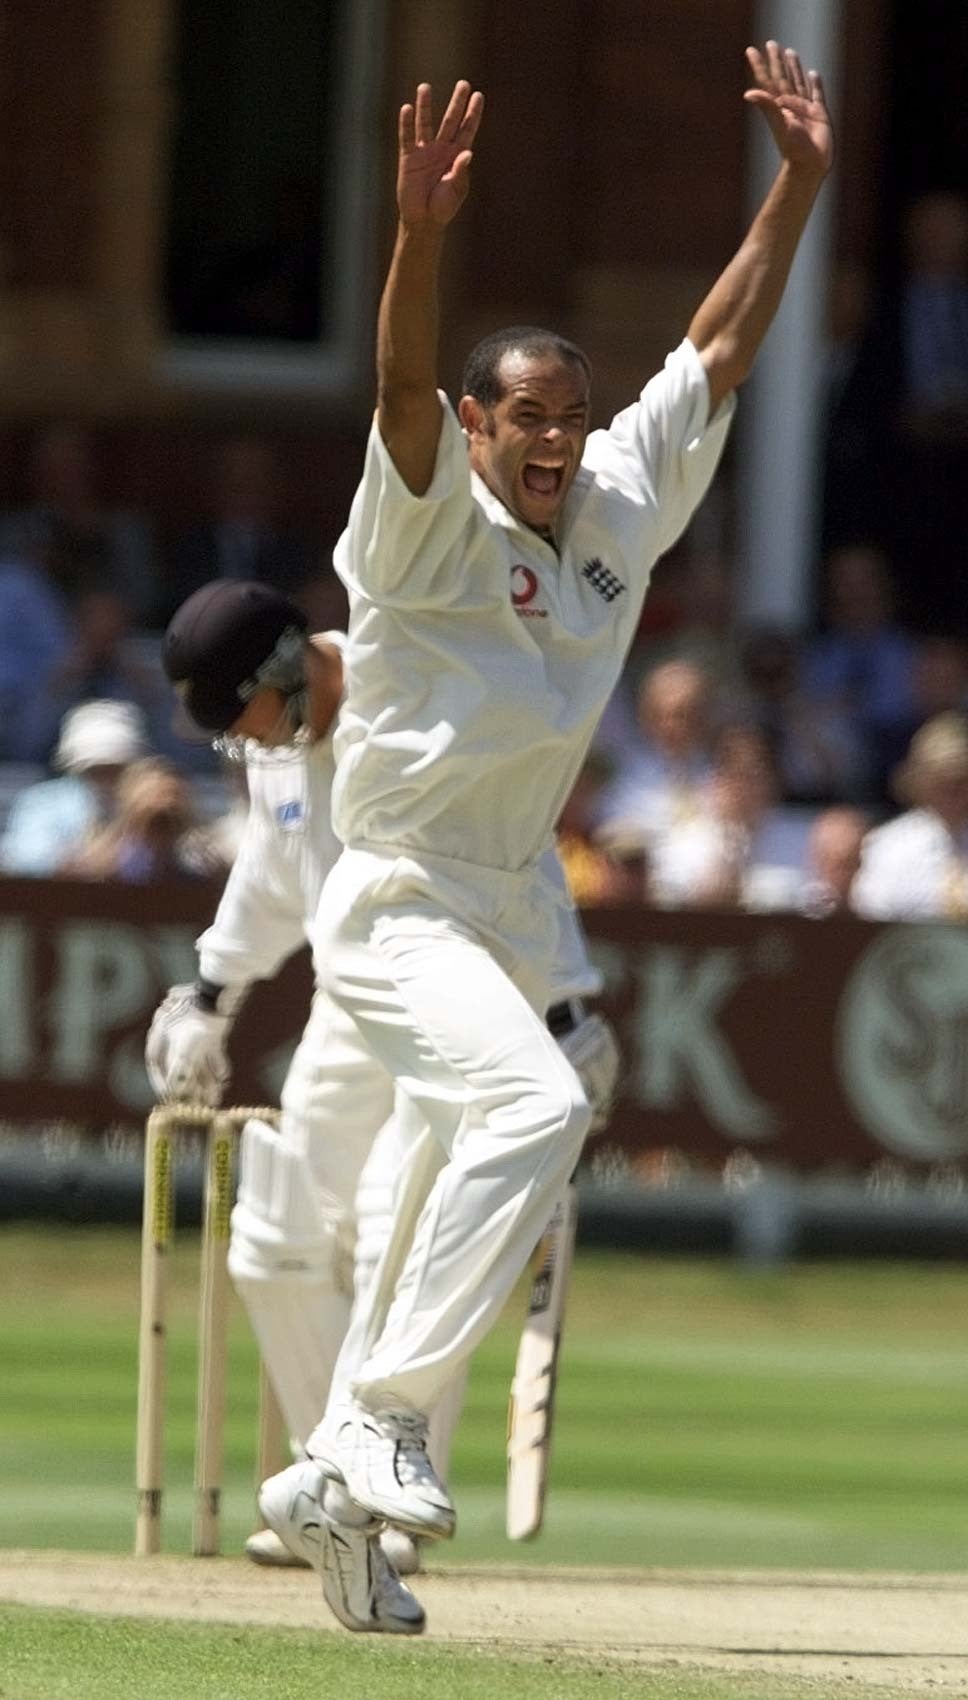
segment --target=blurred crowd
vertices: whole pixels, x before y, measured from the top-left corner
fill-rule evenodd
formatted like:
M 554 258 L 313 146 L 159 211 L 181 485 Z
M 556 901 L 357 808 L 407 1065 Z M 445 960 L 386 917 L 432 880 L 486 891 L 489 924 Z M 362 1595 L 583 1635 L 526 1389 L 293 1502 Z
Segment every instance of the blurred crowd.
M 891 619 L 884 562 L 874 549 L 836 550 L 829 560 L 830 610 L 826 630 L 800 641 L 778 630 L 741 632 L 731 623 L 696 622 L 694 603 L 680 624 L 640 644 L 603 725 L 600 737 L 560 820 L 560 842 L 573 893 L 581 904 L 640 901 L 663 907 L 792 910 L 817 917 L 851 912 L 871 918 L 968 917 L 968 645 L 958 638 L 910 636 Z M 681 568 L 681 589 L 715 571 L 710 561 L 693 561 Z
M 849 268 L 838 272 L 832 293 L 824 446 L 824 521 L 816 599 L 801 631 L 743 626 L 729 556 L 689 538 L 659 568 L 622 682 L 559 824 L 563 855 L 574 893 L 581 905 L 635 901 L 664 906 L 791 909 L 818 916 L 848 911 L 873 917 L 968 915 L 968 609 L 963 568 L 968 521 L 968 200 L 940 190 L 917 198 L 906 213 L 899 265 L 872 290 Z M 63 422 L 35 431 L 20 502 L 0 515 L 0 870 L 12 874 L 141 880 L 216 876 L 230 866 L 245 811 L 244 768 L 222 766 L 208 746 L 185 744 L 172 729 L 173 701 L 159 662 L 161 632 L 178 603 L 210 578 L 264 579 L 302 604 L 314 630 L 343 624 L 346 606 L 321 539 L 297 535 L 287 523 L 277 453 L 265 439 L 226 438 L 207 469 L 208 501 L 182 533 L 160 539 L 147 516 L 104 503 L 94 442 L 86 430 Z
M 814 917 L 850 912 L 873 919 L 968 916 L 968 595 L 965 588 L 965 539 L 968 534 L 968 199 L 941 187 L 911 200 L 875 282 L 847 265 L 837 271 L 831 288 L 823 428 L 824 502 L 817 595 L 800 632 L 740 625 L 730 563 L 717 553 L 689 551 L 660 567 L 636 649 L 603 724 L 597 747 L 562 820 L 562 842 L 575 893 L 582 902 L 641 900 L 655 905 L 797 911 Z
M 244 770 L 221 762 L 207 743 L 187 743 L 173 727 L 176 704 L 160 661 L 162 631 L 176 607 L 194 590 L 213 578 L 261 579 L 302 605 L 315 630 L 345 624 L 345 598 L 326 558 L 322 540 L 297 534 L 284 521 L 281 471 L 275 449 L 266 440 L 226 437 L 208 467 L 208 499 L 190 526 L 161 539 L 146 515 L 112 508 L 101 500 L 95 444 L 88 430 L 69 422 L 39 428 L 30 445 L 24 503 L 0 513 L 0 866 L 6 874 L 148 880 L 170 877 L 198 878 L 224 873 L 232 861 L 244 814 Z
M 271 444 L 254 438 L 228 438 L 212 458 L 205 508 L 184 531 L 160 540 L 146 515 L 113 509 L 101 500 L 94 444 L 88 432 L 76 425 L 58 424 L 39 429 L 31 443 L 24 505 L 0 514 L 0 761 L 45 764 L 51 760 L 65 714 L 76 704 L 98 698 L 133 702 L 143 715 L 150 746 L 184 766 L 192 762 L 172 732 L 169 694 L 158 661 L 160 635 L 178 603 L 209 579 L 263 579 L 304 605 L 314 625 L 331 619 L 335 577 L 320 568 L 322 540 L 295 535 L 283 518 L 280 469 Z M 196 752 L 193 763 L 204 771 L 209 764 L 204 752 Z M 335 618 L 341 618 L 342 594 L 336 597 Z

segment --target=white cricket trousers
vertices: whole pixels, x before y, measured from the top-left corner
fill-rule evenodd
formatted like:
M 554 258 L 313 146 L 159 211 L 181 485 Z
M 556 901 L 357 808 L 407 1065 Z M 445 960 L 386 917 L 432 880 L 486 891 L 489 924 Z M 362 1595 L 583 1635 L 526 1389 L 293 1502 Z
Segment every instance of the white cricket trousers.
M 360 1402 L 376 1410 L 397 1400 L 426 1413 L 456 1375 L 495 1319 L 546 1225 L 554 1203 L 576 1164 L 591 1115 L 579 1079 L 544 1024 L 558 931 L 558 893 L 537 870 L 509 874 L 441 858 L 347 849 L 326 880 L 313 939 L 317 974 L 336 1003 L 350 1014 L 374 1055 L 422 1114 L 445 1159 L 417 1215 L 413 1238 L 381 1329 L 349 1386 Z
M 254 1119 L 243 1131 L 239 1195 L 232 1216 L 229 1269 L 243 1301 L 291 1436 L 304 1443 L 326 1405 L 333 1370 L 351 1315 L 358 1220 L 357 1201 L 364 1164 L 370 1162 L 369 1209 L 381 1212 L 368 1233 L 386 1237 L 387 1202 L 373 1195 L 380 1167 L 398 1168 L 396 1136 L 391 1117 L 394 1095 L 392 1082 L 364 1044 L 352 1019 L 317 989 L 303 1037 L 295 1053 L 282 1092 L 282 1117 L 277 1131 Z

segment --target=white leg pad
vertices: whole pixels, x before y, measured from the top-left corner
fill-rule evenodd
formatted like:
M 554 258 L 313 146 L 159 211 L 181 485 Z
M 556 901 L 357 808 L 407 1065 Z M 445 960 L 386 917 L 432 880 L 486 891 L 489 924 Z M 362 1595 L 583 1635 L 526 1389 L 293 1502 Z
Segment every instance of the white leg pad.
M 348 1324 L 352 1295 L 351 1251 L 346 1239 L 352 1225 L 323 1209 L 305 1156 L 290 1148 L 276 1129 L 254 1118 L 245 1125 L 241 1140 L 239 1193 L 233 1216 L 228 1267 L 246 1310 L 291 1436 L 303 1444 L 326 1406 L 334 1364 Z

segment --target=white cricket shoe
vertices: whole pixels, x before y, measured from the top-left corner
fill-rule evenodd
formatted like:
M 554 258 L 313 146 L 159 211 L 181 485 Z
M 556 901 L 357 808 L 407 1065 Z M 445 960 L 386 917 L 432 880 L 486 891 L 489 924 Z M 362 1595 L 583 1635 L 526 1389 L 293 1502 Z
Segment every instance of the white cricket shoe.
M 325 1483 L 320 1468 L 306 1459 L 265 1480 L 258 1494 L 259 1509 L 268 1526 L 290 1552 L 319 1572 L 325 1601 L 341 1623 L 353 1631 L 419 1634 L 425 1626 L 425 1612 L 410 1590 L 401 1582 L 379 1546 L 380 1522 L 372 1517 L 356 1528 L 335 1517 L 320 1503 Z
M 310 1560 L 288 1548 L 282 1539 L 269 1527 L 251 1533 L 244 1543 L 245 1555 L 259 1566 L 285 1568 L 312 1568 Z M 418 1574 L 422 1567 L 421 1540 L 387 1525 L 379 1535 L 379 1545 L 392 1568 L 399 1577 Z
M 314 1456 L 324 1475 L 343 1482 L 352 1500 L 363 1509 L 409 1534 L 449 1539 L 454 1533 L 457 1516 L 446 1490 L 433 1469 L 427 1453 L 427 1420 L 422 1414 L 402 1405 L 374 1412 L 350 1400 L 334 1413 L 322 1444 L 313 1436 Z

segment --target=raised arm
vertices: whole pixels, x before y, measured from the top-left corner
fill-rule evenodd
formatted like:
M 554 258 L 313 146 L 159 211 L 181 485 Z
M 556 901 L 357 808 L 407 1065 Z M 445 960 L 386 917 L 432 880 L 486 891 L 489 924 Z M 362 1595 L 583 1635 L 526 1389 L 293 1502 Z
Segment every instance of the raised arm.
M 751 46 L 745 53 L 756 84 L 743 97 L 762 111 L 782 157 L 779 172 L 742 245 L 695 314 L 688 333 L 705 366 L 710 390 L 710 413 L 748 375 L 757 352 L 776 313 L 799 242 L 818 191 L 833 161 L 833 132 L 821 78 L 816 71 L 805 72 L 796 53 L 769 40 L 763 53 Z
M 400 475 L 413 494 L 423 495 L 432 480 L 440 428 L 440 407 L 437 395 L 438 320 L 438 274 L 445 230 L 462 205 L 468 191 L 472 144 L 481 119 L 484 97 L 463 80 L 457 83 L 439 127 L 434 131 L 431 86 L 419 84 L 414 105 L 404 105 L 400 111 L 397 195 L 399 219 L 396 243 L 380 306 L 377 333 L 378 429 Z

